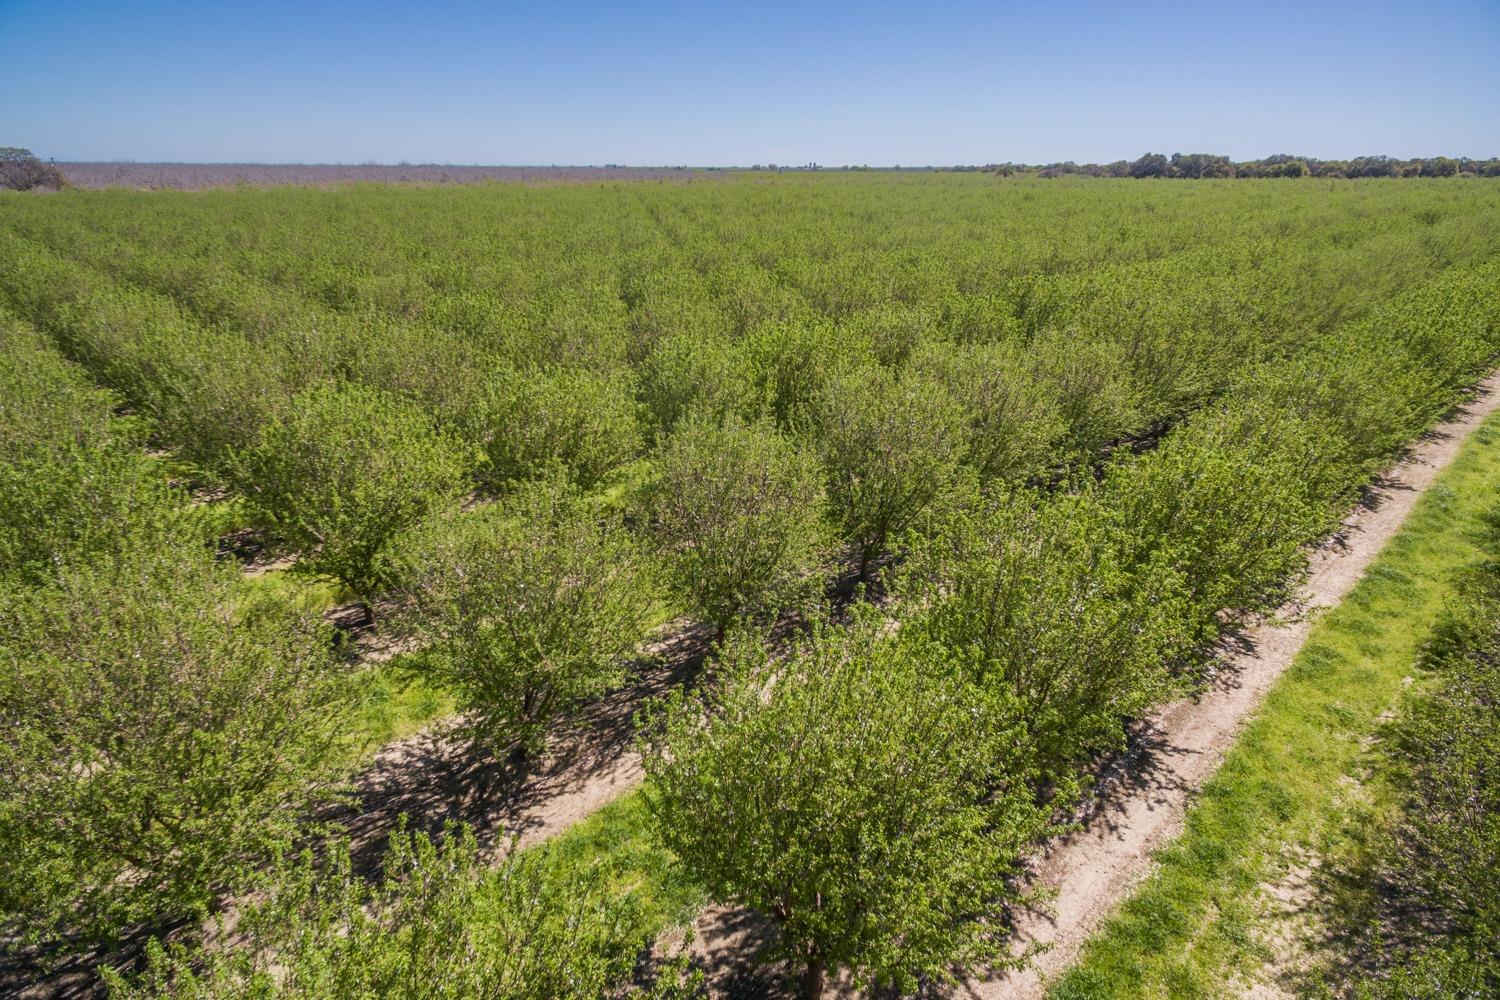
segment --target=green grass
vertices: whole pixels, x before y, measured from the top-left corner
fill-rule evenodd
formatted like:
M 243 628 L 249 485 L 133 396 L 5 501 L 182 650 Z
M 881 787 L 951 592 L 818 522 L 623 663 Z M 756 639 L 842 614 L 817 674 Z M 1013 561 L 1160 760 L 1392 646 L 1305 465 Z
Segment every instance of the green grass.
M 553 864 L 572 868 L 602 864 L 614 890 L 634 896 L 637 925 L 631 931 L 644 939 L 653 938 L 668 928 L 689 922 L 706 901 L 701 889 L 693 884 L 673 853 L 657 840 L 643 793 L 638 789 L 619 798 L 576 825 L 533 848 Z
M 1087 944 L 1078 964 L 1051 986 L 1050 1000 L 1141 997 L 1182 999 L 1239 995 L 1242 982 L 1267 956 L 1258 931 L 1261 885 L 1281 875 L 1289 861 L 1303 852 L 1325 852 L 1347 826 L 1340 819 L 1359 807 L 1356 780 L 1367 752 L 1362 742 L 1379 728 L 1381 714 L 1395 705 L 1460 570 L 1483 555 L 1482 516 L 1500 489 L 1500 416 L 1492 416 L 1464 445 L 1456 461 L 1443 472 L 1346 600 L 1319 619 L 1302 651 L 1278 683 L 1188 814 L 1183 835 L 1156 854 L 1157 870 Z
M 359 704 L 356 717 L 358 742 L 366 754 L 372 754 L 387 743 L 410 736 L 432 722 L 453 714 L 457 708 L 450 693 L 434 685 L 406 663 L 409 657 L 399 656 L 387 662 L 362 670 L 355 679 Z

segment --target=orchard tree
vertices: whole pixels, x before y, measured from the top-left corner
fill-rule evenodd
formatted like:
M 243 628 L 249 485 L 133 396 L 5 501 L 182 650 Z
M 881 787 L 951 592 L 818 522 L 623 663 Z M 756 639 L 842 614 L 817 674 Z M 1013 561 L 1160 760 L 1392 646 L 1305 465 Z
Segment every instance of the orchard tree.
M 923 523 L 898 581 L 898 591 L 911 611 L 902 629 L 935 644 L 968 683 L 1014 702 L 1029 739 L 1036 744 L 1048 779 L 1065 792 L 1075 764 L 1120 740 L 1123 720 L 1155 703 L 1170 689 L 1169 663 L 1188 646 L 1186 608 L 1177 595 L 1182 579 L 1160 559 L 1133 567 L 1115 554 L 1121 541 L 1112 512 L 1091 493 L 1055 496 L 1024 490 L 996 490 L 984 495 L 971 491 Z
M 912 360 L 912 367 L 943 383 L 962 404 L 968 417 L 968 446 L 965 460 L 983 481 L 1021 478 L 1041 472 L 1055 457 L 1055 448 L 1067 430 L 1053 385 L 1035 375 L 1030 361 L 1008 343 L 980 343 L 957 345 L 933 342 L 921 346 Z
M 818 631 L 786 660 L 771 664 L 762 645 L 734 643 L 724 653 L 725 683 L 706 695 L 678 695 L 642 713 L 648 803 L 661 838 L 716 901 L 747 906 L 774 921 L 779 933 L 774 952 L 800 965 L 801 996 L 819 998 L 827 975 L 847 968 L 858 986 L 912 989 L 921 977 L 948 978 L 953 965 L 978 961 L 1004 964 L 997 930 L 980 919 L 1014 897 L 1006 881 L 1019 857 L 1049 825 L 1030 788 L 1031 755 L 1021 727 L 1004 723 L 1009 707 L 946 675 L 940 664 L 870 619 L 861 619 L 851 629 Z
M 813 402 L 815 441 L 828 474 L 830 500 L 844 536 L 858 552 L 860 578 L 864 580 L 873 561 L 886 552 L 890 538 L 905 529 L 952 481 L 965 454 L 966 416 L 963 407 L 943 385 L 913 370 L 899 375 L 876 363 L 844 367 L 826 380 Z
M 113 415 L 113 397 L 88 385 L 81 372 L 45 345 L 33 331 L 0 318 L 0 498 L 0 579 L 42 583 L 67 564 L 126 551 L 132 546 L 172 544 L 188 518 L 182 499 L 140 450 L 140 434 L 134 425 Z
M 577 366 L 553 366 L 501 372 L 493 378 L 485 405 L 485 444 L 488 461 L 482 472 L 492 488 L 547 475 L 552 466 L 560 466 L 581 489 L 590 490 L 640 452 L 643 443 L 632 380 L 624 373 L 604 373 Z
M 207 542 L 207 538 L 188 538 L 194 512 L 186 507 L 187 496 L 164 481 L 161 470 L 140 454 L 116 446 L 96 448 L 70 448 L 60 454 L 31 456 L 0 464 L 0 579 L 41 584 L 67 565 L 116 556 L 136 548 Z
M 647 489 L 646 503 L 652 534 L 664 557 L 673 588 L 694 613 L 713 624 L 721 641 L 730 623 L 742 617 L 773 617 L 821 588 L 820 572 L 828 551 L 821 469 L 812 455 L 780 434 L 771 423 L 747 424 L 731 419 L 720 424 L 690 420 L 665 441 L 656 461 L 657 477 Z
M 331 997 L 379 997 L 385 1000 L 596 1000 L 600 997 L 675 996 L 670 987 L 683 980 L 683 962 L 669 963 L 652 993 L 636 992 L 631 983 L 644 940 L 632 930 L 639 924 L 638 902 L 631 890 L 622 890 L 610 865 L 557 864 L 545 853 L 510 849 L 494 864 L 464 828 L 446 830 L 435 842 L 424 833 L 394 832 L 379 879 L 360 878 L 352 866 L 347 843 L 335 842 L 321 864 L 309 854 L 279 861 L 265 876 L 235 925 L 235 947 L 150 944 L 145 972 L 129 976 L 106 970 L 110 996 L 125 1000 L 159 1000 L 164 997 L 203 1000 L 324 1000 Z
M 640 396 L 655 437 L 660 438 L 674 430 L 680 421 L 690 416 L 711 419 L 723 419 L 732 415 L 753 420 L 768 408 L 768 402 L 753 383 L 744 358 L 727 339 L 707 339 L 697 331 L 663 336 L 654 343 L 641 368 Z
M 1316 424 L 1297 415 L 1283 415 L 1258 400 L 1203 412 L 1159 448 L 1135 461 L 1112 464 L 1098 491 L 1119 526 L 1117 551 L 1128 566 L 1168 565 L 1179 578 L 1179 598 L 1191 608 L 1201 642 L 1217 638 L 1225 612 L 1266 611 L 1282 603 L 1308 565 L 1304 547 L 1334 526 L 1337 520 L 1328 497 L 1309 494 L 1317 470 L 1306 468 L 1308 456 L 1336 455 L 1336 449 L 1320 445 Z
M 280 537 L 303 554 L 302 567 L 332 577 L 366 600 L 383 584 L 382 558 L 392 537 L 429 514 L 454 506 L 463 488 L 470 457 L 458 443 L 435 430 L 426 415 L 411 402 L 363 386 L 327 384 L 311 388 L 295 398 L 286 413 L 271 420 L 238 463 L 252 509 Z
M 467 711 L 469 734 L 484 747 L 521 761 L 544 747 L 546 723 L 575 704 L 619 686 L 628 677 L 628 660 L 650 629 L 656 600 L 648 569 L 615 516 L 599 510 L 562 481 L 550 478 L 519 487 L 509 500 L 421 527 L 401 542 L 397 574 L 409 604 L 398 627 L 432 644 L 424 661 Z
M 6 734 L 0 748 L 0 932 L 46 946 L 107 943 L 133 927 L 202 916 L 220 894 L 243 889 L 250 872 L 280 845 L 307 830 L 313 808 L 334 793 L 353 754 L 347 744 L 349 688 L 329 656 L 326 627 L 280 605 L 247 603 L 235 595 L 237 575 L 215 563 L 208 549 L 180 543 L 140 548 L 134 555 L 67 569 L 48 585 L 14 589 L 0 596 L 0 715 Z

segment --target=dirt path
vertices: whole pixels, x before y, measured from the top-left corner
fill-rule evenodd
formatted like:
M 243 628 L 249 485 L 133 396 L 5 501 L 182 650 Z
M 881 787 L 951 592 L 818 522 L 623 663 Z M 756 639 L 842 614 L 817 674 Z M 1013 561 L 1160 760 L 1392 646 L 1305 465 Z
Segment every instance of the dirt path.
M 1292 662 L 1313 628 L 1313 615 L 1298 613 L 1339 604 L 1398 529 L 1432 480 L 1456 455 L 1464 438 L 1500 405 L 1500 376 L 1491 376 L 1478 395 L 1455 419 L 1439 426 L 1381 480 L 1332 541 L 1314 553 L 1304 594 L 1298 605 L 1282 609 L 1283 623 L 1264 624 L 1247 632 L 1240 647 L 1227 656 L 1220 671 L 1221 682 L 1201 696 L 1167 704 L 1146 723 L 1144 744 L 1125 767 L 1131 773 L 1115 780 L 1084 830 L 1055 844 L 1039 862 L 1036 881 L 1059 891 L 1048 915 L 1023 915 L 1018 924 L 1017 945 L 1044 944 L 1052 946 L 1026 970 L 992 980 L 971 982 L 955 991 L 957 996 L 989 1000 L 1029 1000 L 1043 996 L 1046 982 L 1071 965 L 1090 934 L 1150 871 L 1150 852 L 1180 832 L 1192 794 L 1214 771 L 1270 687 Z
M 1499 373 L 1484 382 L 1475 400 L 1420 441 L 1411 454 L 1374 483 L 1361 505 L 1345 521 L 1342 530 L 1312 555 L 1309 578 L 1299 601 L 1281 609 L 1274 621 L 1247 630 L 1216 667 L 1216 683 L 1206 692 L 1165 705 L 1136 728 L 1130 748 L 1102 777 L 1079 832 L 1052 843 L 1034 865 L 1034 883 L 1058 892 L 1047 912 L 1018 914 L 1015 947 L 1050 946 L 1025 969 L 993 979 L 968 981 L 948 992 L 956 1000 L 1036 1000 L 1045 993 L 1045 984 L 1072 965 L 1090 934 L 1149 872 L 1151 851 L 1179 833 L 1193 794 L 1215 770 L 1270 687 L 1292 662 L 1313 628 L 1313 611 L 1339 603 L 1402 524 L 1425 489 L 1457 453 L 1465 437 L 1500 406 Z M 719 997 L 764 996 L 779 991 L 777 972 L 754 966 L 751 952 L 768 931 L 751 913 L 713 905 L 698 917 L 692 951 L 707 970 L 711 991 Z M 846 992 L 835 985 L 827 995 L 842 996 Z
M 483 845 L 515 835 L 523 847 L 561 832 L 641 783 L 641 759 L 632 747 L 634 714 L 648 698 L 664 694 L 688 681 L 697 670 L 709 645 L 706 631 L 677 624 L 664 639 L 649 648 L 653 663 L 633 684 L 596 701 L 565 722 L 551 735 L 547 753 L 521 776 L 507 774 L 502 764 L 446 735 L 441 723 L 383 748 L 355 781 L 359 806 L 335 816 L 348 828 L 358 864 L 376 867 L 398 817 L 405 813 L 414 829 L 438 830 L 448 820 L 468 822 Z

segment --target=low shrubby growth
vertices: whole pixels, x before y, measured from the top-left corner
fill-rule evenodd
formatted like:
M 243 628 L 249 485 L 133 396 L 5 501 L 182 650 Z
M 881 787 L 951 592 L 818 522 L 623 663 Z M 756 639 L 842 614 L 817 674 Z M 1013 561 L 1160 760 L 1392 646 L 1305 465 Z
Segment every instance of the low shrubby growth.
M 0 592 L 0 714 L 8 734 L 0 750 L 0 911 L 7 930 L 49 945 L 66 939 L 111 940 L 134 927 L 200 915 L 223 893 L 239 887 L 272 849 L 305 827 L 313 806 L 333 794 L 349 761 L 345 730 L 348 690 L 327 652 L 329 640 L 318 625 L 282 607 L 237 600 L 233 574 L 214 564 L 207 550 L 178 542 L 173 548 L 146 548 L 68 568 L 47 584 Z
M 258 897 L 239 918 L 235 933 L 243 941 L 233 949 L 150 946 L 145 973 L 136 976 L 108 975 L 112 996 L 121 1000 L 172 998 L 187 1000 L 320 1000 L 331 997 L 378 997 L 393 1000 L 555 1000 L 594 1000 L 602 995 L 665 997 L 691 995 L 691 980 L 679 964 L 669 964 L 650 986 L 636 988 L 631 982 L 646 941 L 638 931 L 637 901 L 631 891 L 619 891 L 606 864 L 575 868 L 554 863 L 545 853 L 509 850 L 492 866 L 466 831 L 453 828 L 436 840 L 401 830 L 392 836 L 382 876 L 372 883 L 353 870 L 346 847 L 336 846 L 321 864 L 308 855 L 282 859 L 261 878 Z
M 270 421 L 236 464 L 251 509 L 279 539 L 303 555 L 298 567 L 330 577 L 364 599 L 374 596 L 386 582 L 383 568 L 389 543 L 396 535 L 429 515 L 457 505 L 470 462 L 462 446 L 435 429 L 420 409 L 407 401 L 357 385 L 327 385 L 313 388 L 293 399 L 286 413 Z
M 657 474 L 643 498 L 650 530 L 678 598 L 696 616 L 715 626 L 719 639 L 736 619 L 765 619 L 821 596 L 821 571 L 831 543 L 824 525 L 825 502 L 821 469 L 807 450 L 782 436 L 769 422 L 747 425 L 730 418 L 719 426 L 694 417 L 665 439 L 656 457 Z
M 554 477 L 519 487 L 508 499 L 459 517 L 439 518 L 402 538 L 392 574 L 407 605 L 398 615 L 397 629 L 425 643 L 420 668 L 452 693 L 465 714 L 464 726 L 477 743 L 501 755 L 527 756 L 543 748 L 547 723 L 580 702 L 619 686 L 629 675 L 629 662 L 654 620 L 656 598 L 650 568 L 622 529 L 618 515 L 600 509 L 565 482 Z
M 776 953 L 794 961 L 801 970 L 801 996 L 819 998 L 827 974 L 847 968 L 858 985 L 913 989 L 920 978 L 945 978 L 951 968 L 971 960 L 1004 963 L 1002 937 L 983 917 L 1015 895 L 1006 882 L 1022 852 L 1047 828 L 1047 808 L 1036 804 L 1026 780 L 1036 761 L 1012 700 L 949 681 L 939 658 L 887 631 L 877 616 L 865 615 L 853 628 L 816 630 L 784 658 L 772 663 L 764 646 L 746 637 L 730 644 L 720 660 L 724 683 L 702 696 L 680 696 L 655 708 L 643 722 L 650 803 L 661 837 L 715 899 L 738 902 L 768 916 L 777 927 Z

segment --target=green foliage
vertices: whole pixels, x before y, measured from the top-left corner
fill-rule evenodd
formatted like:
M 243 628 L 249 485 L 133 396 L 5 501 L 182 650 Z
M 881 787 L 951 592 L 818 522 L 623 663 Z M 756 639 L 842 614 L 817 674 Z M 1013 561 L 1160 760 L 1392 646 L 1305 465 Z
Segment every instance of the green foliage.
M 334 791 L 348 757 L 342 741 L 348 701 L 342 679 L 328 659 L 326 634 L 309 620 L 272 605 L 234 603 L 233 576 L 215 566 L 206 550 L 180 546 L 146 546 L 131 557 L 62 571 L 54 584 L 7 591 L 0 600 L 0 712 L 7 734 L 0 751 L 0 907 L 5 931 L 40 943 L 107 941 L 135 926 L 199 915 L 222 893 L 243 887 L 248 874 L 272 849 L 303 829 L 312 806 Z
M 641 367 L 641 398 L 657 438 L 671 433 L 684 417 L 692 415 L 709 420 L 721 420 L 735 415 L 751 421 L 767 410 L 768 404 L 750 376 L 742 355 L 724 341 L 705 338 L 694 331 L 669 335 L 657 340 Z
M 532 753 L 544 747 L 546 724 L 562 711 L 625 682 L 629 659 L 651 626 L 655 600 L 649 572 L 615 516 L 602 513 L 562 482 L 544 480 L 520 488 L 507 500 L 458 517 L 438 520 L 402 540 L 395 575 L 410 606 L 401 613 L 400 628 L 434 645 L 422 657 L 422 668 L 452 692 L 466 715 L 465 723 L 474 739 L 497 753 Z
M 139 455 L 112 448 L 73 449 L 62 455 L 23 458 L 0 466 L 0 581 L 41 583 L 63 567 L 100 558 L 116 557 L 137 548 L 201 544 L 206 540 L 192 531 L 192 518 L 182 508 L 183 497 L 167 485 L 161 474 Z
M 1027 783 L 1030 747 L 1006 700 L 975 698 L 971 688 L 947 683 L 930 665 L 928 650 L 890 635 L 878 618 L 867 617 L 848 630 L 820 630 L 774 665 L 762 646 L 741 639 L 723 654 L 724 683 L 700 696 L 678 696 L 647 711 L 642 724 L 650 806 L 662 838 L 715 900 L 745 904 L 777 923 L 776 951 L 804 966 L 802 996 L 820 997 L 824 973 L 847 967 L 857 984 L 912 989 L 920 977 L 946 978 L 955 963 L 974 960 L 1003 961 L 994 932 L 979 917 L 1012 896 L 1005 880 L 1021 853 L 1048 827 Z
M 64 565 L 101 556 L 117 555 L 132 546 L 173 544 L 185 536 L 188 519 L 180 512 L 181 500 L 152 465 L 138 452 L 138 434 L 128 423 L 113 416 L 110 396 L 87 385 L 80 372 L 49 349 L 32 331 L 0 315 L 0 489 L 0 580 L 42 582 Z
M 487 427 L 485 445 L 488 461 L 482 472 L 488 483 L 497 489 L 511 483 L 545 475 L 553 465 L 561 466 L 579 487 L 590 490 L 638 453 L 642 445 L 632 382 L 625 374 L 601 373 L 578 367 L 553 367 L 498 373 L 492 381 L 485 410 Z
M 873 560 L 887 551 L 889 539 L 906 529 L 954 479 L 965 452 L 965 414 L 961 405 L 944 386 L 915 372 L 896 374 L 876 364 L 844 368 L 828 377 L 813 402 L 815 441 L 829 478 L 829 497 L 843 537 L 852 543 L 859 557 L 861 578 Z
M 1071 457 L 1091 458 L 1105 445 L 1128 436 L 1139 424 L 1137 405 L 1127 380 L 1124 352 L 1116 345 L 1066 333 L 1058 333 L 1034 340 L 1028 350 L 1044 392 L 1055 399 L 1065 428 L 1064 450 Z
M 952 346 L 935 341 L 920 347 L 911 363 L 913 368 L 929 374 L 962 403 L 968 416 L 969 435 L 966 461 L 983 481 L 1023 479 L 1045 470 L 1049 462 L 1056 461 L 1056 449 L 1066 429 L 1060 404 L 1048 383 L 1036 378 L 1026 351 L 1003 342 Z
M 1399 794 L 1399 811 L 1374 839 L 1375 866 L 1386 891 L 1399 902 L 1397 925 L 1385 931 L 1397 941 L 1385 958 L 1393 972 L 1370 991 L 1374 997 L 1489 996 L 1500 990 L 1500 903 L 1494 887 L 1500 883 L 1500 575 L 1492 561 L 1474 572 L 1441 623 L 1424 659 L 1426 669 L 1437 672 L 1434 688 L 1407 699 L 1404 714 L 1385 750 L 1388 778 Z
M 328 997 L 378 997 L 396 1000 L 543 1000 L 641 994 L 628 989 L 642 940 L 632 933 L 636 901 L 631 894 L 611 891 L 608 868 L 600 864 L 577 869 L 550 864 L 544 855 L 508 850 L 492 868 L 466 830 L 448 831 L 438 841 L 402 830 L 393 835 L 380 880 L 372 885 L 351 869 L 347 846 L 336 845 L 322 866 L 309 855 L 281 860 L 262 881 L 261 900 L 251 904 L 235 929 L 245 942 L 233 949 L 151 946 L 146 972 L 134 977 L 108 974 L 112 998 L 164 998 L 180 1000 L 321 1000 Z M 670 967 L 648 995 L 663 998 L 678 994 L 683 970 Z
M 1116 546 L 1125 565 L 1143 576 L 1151 576 L 1150 564 L 1170 570 L 1178 580 L 1174 589 L 1189 627 L 1204 644 L 1218 636 L 1220 611 L 1253 612 L 1276 607 L 1300 578 L 1306 559 L 1303 547 L 1331 527 L 1329 497 L 1309 495 L 1309 482 L 1301 476 L 1306 459 L 1321 447 L 1309 424 L 1274 408 L 1252 406 L 1206 412 L 1158 449 L 1136 461 L 1113 465 L 1100 488 L 1118 525 Z
M 906 627 L 941 647 L 957 677 L 996 697 L 1011 700 L 1049 778 L 1065 793 L 1077 762 L 1117 743 L 1123 735 L 1122 721 L 1148 707 L 1169 689 L 1168 663 L 1183 646 L 1182 577 L 1161 561 L 1133 568 L 1118 556 L 1118 530 L 1108 508 L 1089 495 L 1056 499 L 1025 493 L 967 498 L 926 525 L 902 576 L 902 589 L 914 612 Z
M 424 517 L 456 505 L 468 464 L 463 448 L 439 432 L 414 404 L 359 385 L 326 385 L 307 390 L 293 401 L 287 412 L 265 426 L 254 446 L 240 457 L 238 467 L 251 509 L 282 539 L 304 555 L 298 566 L 334 578 L 362 597 L 372 596 L 383 583 L 382 559 L 392 538 Z
M 778 426 L 788 433 L 805 429 L 817 417 L 809 410 L 815 410 L 829 373 L 842 363 L 857 364 L 873 360 L 863 341 L 828 323 L 793 322 L 768 324 L 756 329 L 741 342 L 740 350 L 748 377 L 755 388 L 754 398 L 765 400 Z
M 414 654 L 503 749 L 538 747 L 546 718 L 615 684 L 653 612 L 641 558 L 624 535 L 656 536 L 680 601 L 721 626 L 738 616 L 762 619 L 818 590 L 825 522 L 870 565 L 909 549 L 896 602 L 903 639 L 847 638 L 851 655 L 801 654 L 764 718 L 801 717 L 818 691 L 842 722 L 806 747 L 773 746 L 745 687 L 734 721 L 777 761 L 811 748 L 796 766 L 845 831 L 863 814 L 895 845 L 906 835 L 877 803 L 950 803 L 934 822 L 959 822 L 976 781 L 1006 804 L 987 829 L 1020 830 L 1035 799 L 1064 802 L 1091 752 L 1119 741 L 1124 719 L 1185 685 L 1226 623 L 1269 606 L 1297 580 L 1303 546 L 1330 528 L 1366 479 L 1463 396 L 1500 348 L 1500 216 L 1486 184 L 1094 184 L 927 173 L 726 177 L 712 184 L 297 188 L 171 194 L 116 191 L 7 199 L 0 231 L 0 307 L 25 323 L 0 326 L 0 578 L 34 601 L 75 579 L 174 545 L 201 555 L 202 529 L 245 504 L 314 570 L 370 596 L 403 569 L 412 588 L 410 631 L 434 644 Z M 863 870 L 844 880 L 893 917 L 887 937 L 859 925 L 839 939 L 866 980 L 896 980 L 973 944 L 967 933 L 927 932 L 956 914 L 948 888 L 912 903 Z M 962 789 L 920 768 L 912 792 L 894 797 L 873 772 L 838 768 L 842 746 L 877 746 L 854 715 L 889 720 L 894 747 L 925 733 L 885 697 L 980 707 L 954 745 Z M 711 747 L 727 789 L 802 794 L 761 785 L 761 757 Z M 194 515 L 160 478 L 169 472 L 243 495 Z M 1211 177 L 1227 171 L 1220 157 L 1190 154 L 1139 162 L 1149 175 Z M 596 509 L 619 501 L 626 481 L 648 483 L 647 518 L 615 520 Z M 507 501 L 502 508 L 452 515 L 470 472 Z M 1446 165 L 1366 159 L 1337 166 L 1348 175 L 1446 172 Z M 271 580 L 245 586 L 264 601 L 326 603 Z M 889 681 L 841 665 L 821 682 L 806 663 L 878 660 Z M 1274 156 L 1253 169 L 1279 175 L 1335 166 Z M 833 855 L 806 810 L 756 827 L 792 823 Z M 958 713 L 943 707 L 936 732 L 959 734 Z M 143 441 L 170 452 L 169 464 L 140 456 Z M 1007 753 L 987 743 L 1019 733 Z M 897 749 L 871 754 L 897 768 Z
M 127 437 L 124 424 L 112 416 L 113 399 L 105 392 L 89 385 L 79 370 L 56 354 L 35 331 L 0 312 L 0 385 L 5 389 L 0 401 L 0 461 L 6 464 L 70 453 L 75 448 L 99 447 L 117 437 Z
M 1085 947 L 1079 963 L 1053 985 L 1049 996 L 1071 1000 L 1162 996 L 1213 997 L 1243 992 L 1266 960 L 1265 941 L 1287 928 L 1281 906 L 1267 907 L 1269 888 L 1299 880 L 1312 854 L 1321 858 L 1307 884 L 1317 895 L 1300 910 L 1314 919 L 1321 945 L 1299 957 L 1297 991 L 1313 997 L 1379 989 L 1387 972 L 1392 976 L 1390 996 L 1483 996 L 1485 991 L 1464 993 L 1460 975 L 1441 985 L 1443 969 L 1463 970 L 1463 942 L 1450 949 L 1422 908 L 1404 909 L 1400 895 L 1384 886 L 1369 847 L 1391 841 L 1378 834 L 1381 816 L 1398 816 L 1379 746 L 1390 733 L 1390 710 L 1404 698 L 1419 700 L 1432 681 L 1412 677 L 1464 567 L 1491 556 L 1484 518 L 1500 485 L 1500 421 L 1492 417 L 1471 436 L 1343 602 L 1317 617 L 1301 652 L 1267 695 L 1218 770 L 1196 796 L 1180 836 L 1157 852 L 1152 873 Z M 1405 911 L 1414 918 L 1410 933 L 1390 936 L 1382 953 L 1363 948 L 1387 921 Z M 1397 944 L 1403 939 L 1433 949 L 1430 960 Z
M 735 619 L 773 617 L 782 610 L 817 594 L 823 584 L 819 574 L 829 547 L 823 520 L 824 498 L 821 469 L 809 452 L 780 435 L 768 422 L 749 426 L 732 419 L 718 425 L 695 419 L 687 422 L 665 440 L 656 458 L 657 477 L 647 489 L 645 503 L 654 539 L 665 560 L 673 587 L 692 612 L 715 625 L 721 634 Z

